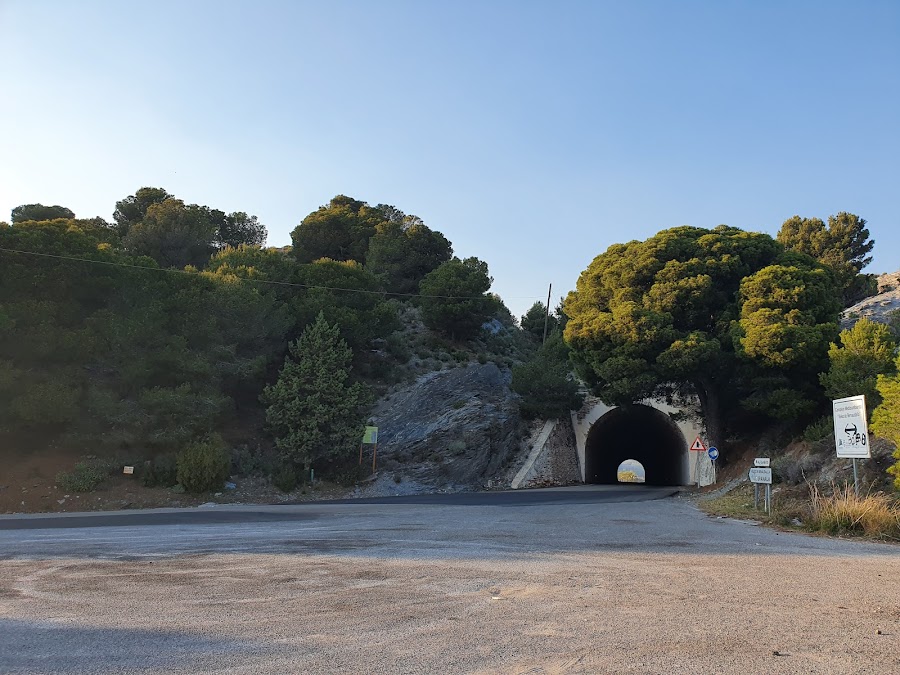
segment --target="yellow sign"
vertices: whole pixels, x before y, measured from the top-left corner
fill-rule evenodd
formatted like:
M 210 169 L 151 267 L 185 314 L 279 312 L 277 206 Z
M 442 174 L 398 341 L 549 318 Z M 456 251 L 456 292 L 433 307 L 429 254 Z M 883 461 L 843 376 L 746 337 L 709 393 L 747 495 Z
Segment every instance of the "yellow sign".
M 365 444 L 376 444 L 378 436 L 378 427 L 370 426 L 366 426 L 365 431 L 362 442 Z

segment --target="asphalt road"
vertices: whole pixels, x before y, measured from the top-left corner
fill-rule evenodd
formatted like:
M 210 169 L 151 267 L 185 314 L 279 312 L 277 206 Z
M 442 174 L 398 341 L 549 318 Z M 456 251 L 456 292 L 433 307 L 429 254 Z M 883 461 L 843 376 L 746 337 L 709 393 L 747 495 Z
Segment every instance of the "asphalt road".
M 679 673 L 709 672 L 900 673 L 900 547 L 781 533 L 742 522 L 706 517 L 686 497 L 660 498 L 666 491 L 628 487 L 623 490 L 588 487 L 570 490 L 436 497 L 436 502 L 413 498 L 269 507 L 230 507 L 0 519 L 0 673 L 345 673 L 595 673 L 600 672 Z

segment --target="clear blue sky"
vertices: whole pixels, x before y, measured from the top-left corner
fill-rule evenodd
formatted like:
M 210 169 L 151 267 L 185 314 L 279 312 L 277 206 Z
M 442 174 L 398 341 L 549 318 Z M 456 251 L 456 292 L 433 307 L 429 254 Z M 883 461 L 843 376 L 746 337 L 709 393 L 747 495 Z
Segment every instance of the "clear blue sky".
M 162 186 L 187 201 L 256 214 L 268 228 L 270 245 L 287 245 L 290 231 L 305 215 L 341 192 L 372 203 L 391 203 L 446 234 L 459 256 L 479 256 L 490 265 L 495 290 L 518 316 L 553 283 L 554 301 L 570 289 L 591 259 L 613 243 L 647 236 L 676 224 L 711 227 L 720 223 L 772 233 L 792 214 L 822 217 L 845 209 L 867 218 L 876 246 L 872 272 L 897 271 L 900 230 L 900 1 L 527 2 L 520 1 L 374 2 L 0 0 L 0 93 L 0 220 L 17 204 L 36 202 L 69 206 L 81 217 L 111 217 L 115 202 L 142 186 Z

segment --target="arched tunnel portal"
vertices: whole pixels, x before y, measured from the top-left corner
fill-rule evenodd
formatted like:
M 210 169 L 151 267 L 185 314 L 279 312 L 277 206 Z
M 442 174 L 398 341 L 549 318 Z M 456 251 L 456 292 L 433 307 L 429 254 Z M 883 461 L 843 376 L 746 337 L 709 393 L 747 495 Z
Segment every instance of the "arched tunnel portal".
M 649 406 L 635 404 L 613 408 L 604 414 L 591 426 L 586 439 L 584 455 L 584 477 L 586 483 L 603 484 L 614 484 L 618 482 L 617 471 L 620 464 L 627 459 L 637 460 L 645 468 L 645 485 L 683 485 L 689 483 L 688 443 L 680 429 L 667 414 Z

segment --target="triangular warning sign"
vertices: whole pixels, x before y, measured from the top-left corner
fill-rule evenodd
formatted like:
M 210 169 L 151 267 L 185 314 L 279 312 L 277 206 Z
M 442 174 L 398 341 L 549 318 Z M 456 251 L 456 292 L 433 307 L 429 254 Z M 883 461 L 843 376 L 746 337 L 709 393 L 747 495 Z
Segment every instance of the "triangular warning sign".
M 693 443 L 690 448 L 691 451 L 705 452 L 707 449 L 700 437 L 698 436 Z

